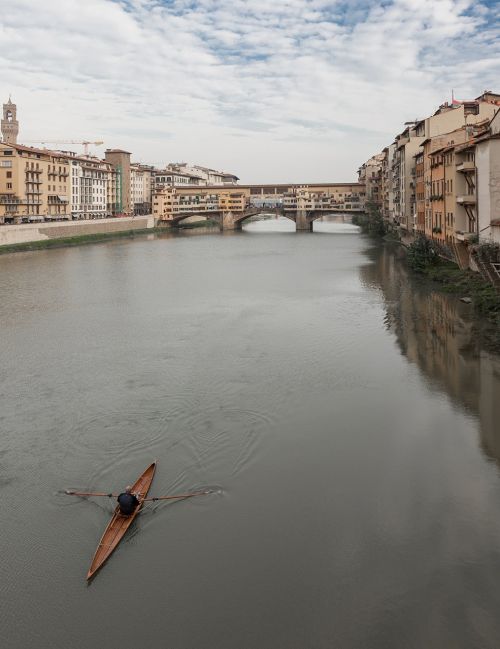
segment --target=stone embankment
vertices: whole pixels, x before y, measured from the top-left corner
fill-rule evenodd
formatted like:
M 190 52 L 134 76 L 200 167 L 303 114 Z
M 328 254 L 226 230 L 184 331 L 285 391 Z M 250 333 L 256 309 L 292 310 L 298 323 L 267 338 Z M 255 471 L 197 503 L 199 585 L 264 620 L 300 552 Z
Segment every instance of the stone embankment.
M 12 225 L 0 225 L 0 246 L 6 246 L 59 239 L 63 239 L 75 237 L 83 237 L 87 235 L 110 234 L 122 232 L 151 229 L 155 227 L 154 216 L 144 216 L 126 217 L 76 221 Z

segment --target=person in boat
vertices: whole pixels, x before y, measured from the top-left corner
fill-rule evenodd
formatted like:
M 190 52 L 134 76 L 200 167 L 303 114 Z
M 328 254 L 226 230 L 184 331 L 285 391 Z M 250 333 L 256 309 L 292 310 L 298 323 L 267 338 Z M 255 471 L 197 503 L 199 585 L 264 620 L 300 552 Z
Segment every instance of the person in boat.
M 127 486 L 124 493 L 119 494 L 117 499 L 119 506 L 121 514 L 126 515 L 131 515 L 139 504 L 139 500 L 134 493 L 132 493 L 132 486 Z

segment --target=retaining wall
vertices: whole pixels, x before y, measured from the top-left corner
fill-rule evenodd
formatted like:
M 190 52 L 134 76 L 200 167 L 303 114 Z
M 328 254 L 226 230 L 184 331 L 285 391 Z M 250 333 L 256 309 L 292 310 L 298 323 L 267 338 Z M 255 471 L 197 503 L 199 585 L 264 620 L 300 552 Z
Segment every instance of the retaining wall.
M 6 245 L 61 238 L 93 234 L 106 233 L 154 228 L 154 216 L 137 216 L 135 217 L 128 217 L 49 223 L 38 223 L 0 226 L 0 245 Z

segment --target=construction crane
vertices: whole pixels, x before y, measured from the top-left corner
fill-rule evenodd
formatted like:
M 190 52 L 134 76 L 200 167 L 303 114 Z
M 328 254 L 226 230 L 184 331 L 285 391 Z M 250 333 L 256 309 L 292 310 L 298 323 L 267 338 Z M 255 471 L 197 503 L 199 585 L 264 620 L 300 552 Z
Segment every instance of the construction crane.
M 52 141 L 48 140 L 42 141 L 30 141 L 26 143 L 31 144 L 43 144 L 41 145 L 50 144 L 76 144 L 83 145 L 84 149 L 84 153 L 87 157 L 88 153 L 88 149 L 89 145 L 99 146 L 105 143 L 102 141 L 75 141 L 73 140 L 69 141 L 56 140 Z

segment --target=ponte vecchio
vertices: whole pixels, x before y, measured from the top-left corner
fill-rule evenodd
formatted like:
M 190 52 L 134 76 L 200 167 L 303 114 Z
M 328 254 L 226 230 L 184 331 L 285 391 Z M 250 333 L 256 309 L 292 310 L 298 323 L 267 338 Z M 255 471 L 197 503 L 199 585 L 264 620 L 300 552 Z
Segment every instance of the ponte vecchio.
M 153 199 L 152 211 L 156 221 L 160 224 L 175 226 L 188 217 L 203 216 L 211 219 L 218 223 L 221 229 L 240 229 L 245 220 L 261 213 L 272 213 L 279 214 L 294 221 L 297 230 L 311 231 L 314 220 L 327 214 L 340 213 L 358 213 L 364 211 L 365 195 L 365 185 L 361 183 L 311 183 L 304 184 L 227 185 L 223 186 L 187 186 L 183 187 L 166 185 L 157 187 Z

